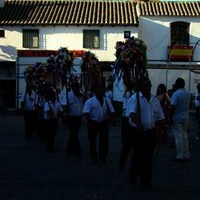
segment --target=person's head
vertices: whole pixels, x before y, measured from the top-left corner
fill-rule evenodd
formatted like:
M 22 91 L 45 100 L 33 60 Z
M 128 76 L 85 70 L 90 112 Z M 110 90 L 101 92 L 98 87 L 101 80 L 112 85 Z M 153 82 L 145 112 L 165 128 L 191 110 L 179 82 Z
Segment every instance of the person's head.
M 158 85 L 157 90 L 157 95 L 164 94 L 165 94 L 167 90 L 166 91 L 166 87 L 165 84 L 162 83 Z
M 104 87 L 100 84 L 96 85 L 96 86 L 94 90 L 95 96 L 98 98 L 102 98 L 104 95 L 105 91 Z
M 175 91 L 177 88 L 175 82 L 172 86 L 172 90 Z
M 150 79 L 148 77 L 144 77 L 140 79 L 139 82 L 139 89 L 144 96 L 149 95 L 150 95 L 151 91 L 151 89 L 152 85 Z
M 175 82 L 177 89 L 180 88 L 184 88 L 185 86 L 185 82 L 183 78 L 177 78 Z

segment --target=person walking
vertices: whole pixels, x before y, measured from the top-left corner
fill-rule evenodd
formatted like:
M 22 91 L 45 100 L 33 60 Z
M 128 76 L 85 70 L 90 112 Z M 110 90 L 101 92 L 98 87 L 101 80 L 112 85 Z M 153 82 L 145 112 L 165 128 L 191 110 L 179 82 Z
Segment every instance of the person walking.
M 44 105 L 46 100 L 45 95 L 45 88 L 42 88 L 41 86 L 40 90 L 37 91 L 35 101 L 35 108 L 36 118 L 37 134 L 40 139 L 41 142 L 44 142 L 45 132 L 44 114 Z
M 67 151 L 69 155 L 75 155 L 80 156 L 81 154 L 81 148 L 79 140 L 79 131 L 81 127 L 82 119 L 82 113 L 84 102 L 83 94 L 81 93 L 80 92 L 80 86 L 78 82 L 76 82 L 72 84 L 72 90 L 68 93 L 67 106 L 67 111 L 66 113 L 68 117 L 67 118 L 67 122 L 69 130 L 69 135 Z
M 164 118 L 164 115 L 158 98 L 151 94 L 151 82 L 149 78 L 144 78 L 139 79 L 139 86 L 138 84 L 139 91 L 134 94 L 129 100 L 127 104 L 127 114 L 129 117 L 129 122 L 131 126 L 131 130 L 133 135 L 133 152 L 131 157 L 130 172 L 129 170 L 130 181 L 134 188 L 137 183 L 139 177 L 143 188 L 150 189 L 151 187 L 152 171 L 153 157 L 156 144 L 156 127 L 161 123 Z
M 105 92 L 104 88 L 100 85 L 95 86 L 95 96 L 94 96 L 90 98 L 86 101 L 83 109 L 83 113 L 87 118 L 88 131 L 89 145 L 90 156 L 93 163 L 96 164 L 98 159 L 98 158 L 104 163 L 106 162 L 107 154 L 108 156 L 109 138 L 109 114 L 111 118 L 112 117 L 114 116 L 115 111 L 112 104 L 109 99 L 105 98 L 104 96 Z M 97 152 L 97 147 L 96 142 L 98 135 L 99 137 L 99 152 Z
M 181 162 L 185 160 L 185 161 L 189 161 L 190 159 L 190 155 L 188 143 L 188 134 L 187 134 L 189 119 L 190 99 L 190 93 L 183 87 L 185 87 L 185 83 L 184 79 L 180 78 L 178 78 L 175 82 L 177 90 L 173 93 L 171 100 L 171 107 L 173 119 L 172 129 L 174 134 L 175 140 L 176 153 L 176 157 L 173 161 Z
M 157 88 L 157 92 L 156 95 L 160 102 L 165 118 L 163 122 L 163 126 L 159 128 L 156 130 L 157 134 L 157 139 L 159 143 L 162 143 L 169 140 L 167 139 L 169 138 L 167 134 L 168 122 L 170 114 L 169 113 L 170 102 L 170 98 L 167 92 L 165 84 L 161 83 L 162 84 L 159 84 Z
M 47 100 L 44 105 L 44 111 L 45 129 L 45 140 L 48 152 L 54 152 L 54 148 L 55 138 L 57 132 L 58 126 L 58 115 L 63 112 L 63 109 L 59 102 L 57 101 L 57 97 L 56 90 L 52 89 L 48 92 L 47 96 Z
M 31 139 L 34 134 L 36 130 L 36 117 L 34 101 L 35 99 L 35 93 L 33 89 L 32 85 L 27 85 L 26 88 L 25 93 L 22 100 L 21 105 L 23 111 L 25 127 L 25 136 L 27 140 Z
M 125 92 L 123 96 L 123 110 L 121 122 L 121 141 L 122 147 L 120 152 L 119 161 L 119 169 L 122 170 L 124 169 L 126 161 L 129 155 L 129 154 L 133 147 L 133 135 L 131 131 L 131 128 L 129 123 L 129 119 L 126 115 L 126 113 L 127 103 L 130 97 L 132 96 L 133 92 L 133 88 L 131 85 L 127 85 L 126 91 Z

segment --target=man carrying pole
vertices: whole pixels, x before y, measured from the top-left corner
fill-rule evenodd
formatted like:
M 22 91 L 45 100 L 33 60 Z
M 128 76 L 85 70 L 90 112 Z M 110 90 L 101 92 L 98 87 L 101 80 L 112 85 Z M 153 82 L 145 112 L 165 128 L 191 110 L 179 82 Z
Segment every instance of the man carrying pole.
M 141 181 L 142 186 L 149 189 L 151 187 L 152 167 L 154 151 L 156 144 L 156 136 L 155 129 L 158 122 L 164 120 L 164 115 L 159 101 L 156 97 L 151 94 L 151 82 L 149 78 L 146 69 L 146 51 L 147 47 L 142 40 L 132 37 L 127 39 L 125 43 L 120 43 L 121 45 L 118 49 L 119 56 L 116 61 L 115 66 L 115 77 L 122 78 L 125 86 L 129 83 L 134 83 L 135 87 L 135 92 L 132 96 L 128 101 L 127 106 L 126 115 L 129 119 L 129 122 L 131 126 L 131 132 L 133 135 L 133 153 L 131 157 L 130 173 L 130 180 L 134 187 L 137 183 L 139 176 Z

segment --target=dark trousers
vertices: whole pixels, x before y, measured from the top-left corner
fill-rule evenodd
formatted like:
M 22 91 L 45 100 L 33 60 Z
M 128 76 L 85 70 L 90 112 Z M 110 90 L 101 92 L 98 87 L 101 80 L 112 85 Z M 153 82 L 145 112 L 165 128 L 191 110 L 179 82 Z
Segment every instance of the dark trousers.
M 120 152 L 119 163 L 119 168 L 122 169 L 123 169 L 126 161 L 130 153 L 133 148 L 133 137 L 134 133 L 131 130 L 130 124 L 129 123 L 129 119 L 125 117 L 122 117 L 121 124 L 121 139 L 122 147 Z
M 97 158 L 98 156 L 101 161 L 105 162 L 108 154 L 109 138 L 109 122 L 110 121 L 106 120 L 102 122 L 95 122 L 90 120 L 88 123 L 88 131 L 89 145 L 90 155 L 91 159 L 94 163 L 97 162 Z M 99 143 L 98 154 L 97 151 L 97 138 L 99 135 Z
M 79 140 L 79 131 L 81 127 L 82 120 L 82 116 L 75 117 L 71 116 L 68 120 L 69 135 L 68 146 L 67 148 L 68 154 L 76 155 L 80 155 L 81 153 L 81 148 Z
M 55 141 L 55 137 L 57 132 L 58 126 L 58 119 L 45 119 L 44 124 L 45 122 L 45 142 L 47 147 L 47 151 L 51 152 L 52 151 L 54 150 Z
M 26 139 L 30 139 L 33 135 L 35 133 L 36 127 L 36 116 L 35 111 L 24 110 L 24 115 L 25 129 L 25 133 Z
M 154 129 L 149 130 L 140 132 L 137 132 L 137 129 L 133 128 L 135 133 L 134 136 L 134 149 L 133 153 L 131 157 L 130 174 L 130 181 L 135 184 L 139 175 L 141 179 L 141 184 L 144 186 L 150 186 L 152 177 L 152 170 L 153 158 L 156 142 L 156 134 Z
M 36 113 L 36 122 L 37 130 L 37 134 L 41 141 L 42 142 L 44 142 L 45 138 L 45 121 L 43 115 L 44 114 Z

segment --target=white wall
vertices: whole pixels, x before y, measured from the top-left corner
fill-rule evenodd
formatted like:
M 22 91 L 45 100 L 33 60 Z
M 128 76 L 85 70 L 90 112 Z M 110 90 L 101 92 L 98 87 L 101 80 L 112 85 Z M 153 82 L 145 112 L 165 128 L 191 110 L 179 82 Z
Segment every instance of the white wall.
M 95 54 L 100 61 L 115 61 L 115 45 L 117 41 L 124 41 L 124 31 L 131 31 L 131 36 L 138 37 L 137 32 L 137 28 L 132 26 L 120 27 L 116 27 L 118 26 L 113 27 L 103 26 L 104 27 L 96 26 L 91 27 L 85 26 L 33 26 L 35 27 L 30 26 L 26 26 L 22 27 L 17 26 L 9 27 L 11 26 L 6 26 L 1 28 L 5 30 L 5 38 L 0 38 L 0 45 L 5 52 L 12 55 L 17 56 L 17 49 L 22 49 L 22 29 L 40 29 L 40 48 L 38 49 L 56 50 L 62 47 L 66 47 L 70 50 L 83 50 L 83 29 L 96 29 L 100 30 L 100 49 L 84 49 L 90 51 Z
M 166 85 L 167 89 L 167 90 L 172 88 L 172 86 L 175 82 L 178 77 L 183 78 L 185 81 L 185 87 L 190 93 L 195 94 L 196 90 L 196 86 L 200 81 L 200 75 L 192 72 L 190 70 L 180 69 L 161 69 L 163 70 L 157 69 L 147 69 L 149 76 L 150 79 L 152 83 L 152 87 L 151 90 L 152 94 L 156 95 L 156 93 L 158 85 L 162 83 Z M 124 89 L 123 81 L 122 80 L 118 81 L 116 80 L 114 84 L 113 95 L 113 99 L 116 101 L 122 101 L 123 97 Z
M 40 29 L 40 49 L 56 50 L 61 47 L 66 47 L 71 50 L 73 49 L 78 50 L 83 50 L 83 35 L 82 33 L 84 29 L 100 29 L 100 40 L 101 42 L 100 49 L 85 49 L 94 52 L 100 61 L 114 61 L 115 59 L 114 52 L 115 54 L 115 45 L 117 41 L 124 41 L 124 31 L 131 31 L 131 36 L 139 37 L 146 43 L 148 48 L 147 53 L 148 60 L 158 60 L 162 61 L 167 59 L 167 48 L 170 44 L 170 23 L 176 21 L 183 21 L 191 23 L 190 28 L 190 40 L 192 47 L 199 39 L 200 31 L 199 26 L 200 22 L 200 18 L 196 17 L 140 17 L 139 20 L 140 27 L 128 26 L 125 27 L 121 26 L 113 26 L 115 27 L 105 26 L 102 27 L 98 26 L 50 26 L 26 26 L 22 27 L 18 26 L 3 26 L 0 28 L 5 30 L 5 38 L 0 38 L 0 46 L 4 52 L 9 54 L 15 57 L 17 56 L 17 49 L 22 49 L 22 29 L 25 28 L 36 29 Z M 200 41 L 195 50 L 194 55 L 194 61 L 200 61 Z
M 148 60 L 167 60 L 167 48 L 170 44 L 171 41 L 170 36 L 170 23 L 177 21 L 182 21 L 190 23 L 190 45 L 193 46 L 199 40 L 200 32 L 199 26 L 200 22 L 200 18 L 196 17 L 140 17 L 139 20 L 139 37 L 146 43 L 148 48 L 147 50 L 147 54 Z M 196 61 L 200 61 L 200 46 L 199 44 L 195 50 L 193 60 Z
M 72 49 L 78 50 L 83 49 L 83 30 L 85 29 L 92 30 L 97 29 L 95 30 L 100 30 L 100 49 L 85 49 L 83 50 L 88 50 L 95 54 L 100 61 L 114 61 L 115 59 L 114 52 L 115 54 L 115 48 L 114 48 L 117 41 L 124 41 L 124 31 L 131 31 L 131 35 L 133 36 L 137 36 L 137 29 L 134 27 L 112 27 L 102 26 L 104 27 L 94 26 L 90 27 L 84 26 L 78 26 L 80 27 L 74 26 L 67 27 L 59 26 L 55 26 L 54 29 L 42 29 L 41 34 L 43 35 L 42 37 L 46 39 L 46 44 L 41 48 L 52 49 L 57 49 L 60 47 L 66 47 L 70 50 L 74 50 Z

